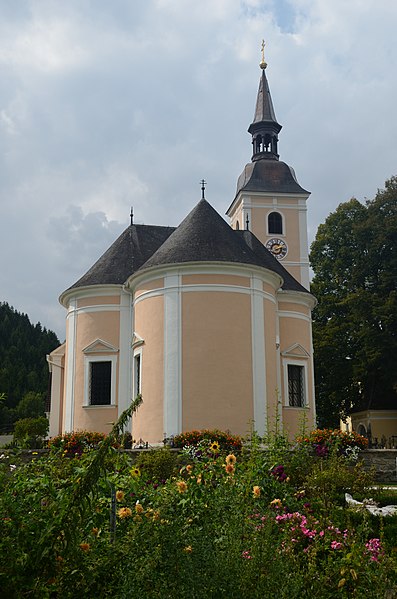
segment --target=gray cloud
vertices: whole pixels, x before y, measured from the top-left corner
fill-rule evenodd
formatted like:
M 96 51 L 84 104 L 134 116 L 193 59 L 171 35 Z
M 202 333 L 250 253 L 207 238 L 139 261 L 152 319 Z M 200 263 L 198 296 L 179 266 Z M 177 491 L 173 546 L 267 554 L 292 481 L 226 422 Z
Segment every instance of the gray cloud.
M 61 3 L 50 0 L 27 0 L 16 3 L 2 3 L 0 10 L 0 138 L 0 297 L 63 336 L 65 310 L 56 304 L 59 293 L 80 277 L 128 224 L 131 204 L 137 222 L 177 225 L 200 197 L 199 181 L 203 176 L 208 181 L 207 198 L 223 214 L 234 197 L 236 179 L 251 155 L 250 137 L 246 131 L 252 119 L 259 76 L 260 42 L 265 36 L 269 80 L 277 116 L 283 127 L 280 136 L 280 157 L 295 168 L 299 182 L 313 193 L 309 203 L 309 235 L 312 240 L 318 225 L 338 204 L 354 195 L 360 200 L 372 196 L 395 171 L 395 122 L 397 49 L 394 40 L 397 5 L 386 0 L 335 0 L 331 4 L 316 0 L 203 0 L 199 3 L 174 0 L 67 2 Z

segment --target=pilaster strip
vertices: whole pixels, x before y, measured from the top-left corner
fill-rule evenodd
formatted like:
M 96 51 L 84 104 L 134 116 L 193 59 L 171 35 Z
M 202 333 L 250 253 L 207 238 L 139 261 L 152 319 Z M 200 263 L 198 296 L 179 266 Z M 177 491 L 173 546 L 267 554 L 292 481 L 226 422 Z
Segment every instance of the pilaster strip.
M 252 341 L 252 358 L 253 380 L 253 401 L 255 429 L 260 436 L 265 435 L 267 428 L 267 401 L 266 378 L 265 334 L 263 290 L 262 280 L 256 277 L 252 277 L 251 282 L 252 286 L 251 301 L 251 319 Z
M 164 432 L 167 437 L 177 434 L 181 432 L 182 424 L 182 405 L 181 344 L 181 307 L 180 276 L 176 274 L 166 276 L 164 282 L 164 397 Z

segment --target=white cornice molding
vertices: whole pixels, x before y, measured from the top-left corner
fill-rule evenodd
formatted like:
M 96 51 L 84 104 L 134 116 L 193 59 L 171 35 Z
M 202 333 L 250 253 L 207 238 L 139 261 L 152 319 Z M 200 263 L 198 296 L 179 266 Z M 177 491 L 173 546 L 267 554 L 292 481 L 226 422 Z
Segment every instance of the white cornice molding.
M 313 310 L 317 304 L 317 299 L 308 291 L 306 292 L 290 290 L 285 290 L 281 289 L 277 291 L 277 297 L 280 302 L 293 303 L 299 304 L 303 305 L 311 310 Z
M 59 302 L 67 309 L 69 305 L 69 302 L 73 299 L 79 299 L 93 297 L 100 297 L 114 295 L 121 295 L 123 289 L 123 285 L 110 284 L 108 285 L 93 285 L 87 286 L 68 289 L 59 296 Z
M 266 192 L 244 191 L 240 191 L 235 198 L 226 212 L 226 215 L 229 216 L 233 213 L 240 202 L 244 202 L 244 200 L 248 200 L 251 202 L 251 206 L 254 207 L 251 198 L 271 198 L 272 200 L 276 197 L 280 199 L 291 198 L 301 199 L 306 201 L 310 196 L 310 192 L 304 193 L 284 193 Z

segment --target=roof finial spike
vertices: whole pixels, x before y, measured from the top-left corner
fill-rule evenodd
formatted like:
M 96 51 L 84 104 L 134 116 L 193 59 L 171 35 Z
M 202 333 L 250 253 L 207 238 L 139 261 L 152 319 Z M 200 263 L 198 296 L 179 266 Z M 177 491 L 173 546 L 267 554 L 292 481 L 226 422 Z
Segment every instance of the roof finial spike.
M 264 57 L 264 53 L 265 43 L 264 39 L 262 39 L 262 43 L 261 47 L 262 51 L 262 58 L 260 64 L 260 68 L 264 70 L 267 66 L 267 64 Z
M 205 199 L 205 188 L 206 182 L 203 178 L 201 181 L 201 185 L 202 195 L 201 199 Z
M 130 218 L 130 225 L 133 225 L 133 219 L 134 215 L 133 214 L 133 208 L 131 205 Z

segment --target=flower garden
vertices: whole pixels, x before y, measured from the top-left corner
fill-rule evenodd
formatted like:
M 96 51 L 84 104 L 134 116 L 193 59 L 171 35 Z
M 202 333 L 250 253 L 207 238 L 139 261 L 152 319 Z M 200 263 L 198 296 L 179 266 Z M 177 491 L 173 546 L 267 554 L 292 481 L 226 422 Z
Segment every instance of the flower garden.
M 320 430 L 303 436 L 292 447 L 280 433 L 261 441 L 253 435 L 248 441 L 217 431 L 194 431 L 174 439 L 179 451 L 166 448 L 140 452 L 132 463 L 130 454 L 119 449 L 118 440 L 130 414 L 137 407 L 134 403 L 107 437 L 96 436 L 86 441 L 84 434 L 75 433 L 72 439 L 53 442 L 47 455 L 36 454 L 28 464 L 19 463 L 17 456 L 0 452 L 0 548 L 0 596 L 8 598 L 153 598 L 261 597 L 282 598 L 380 597 L 390 599 L 397 596 L 397 517 L 378 518 L 365 511 L 352 510 L 345 505 L 344 495 L 346 491 L 361 500 L 370 495 L 375 501 L 392 503 L 393 498 L 380 489 L 374 489 L 371 473 L 365 471 L 357 460 L 357 449 L 365 446 L 365 438 Z

